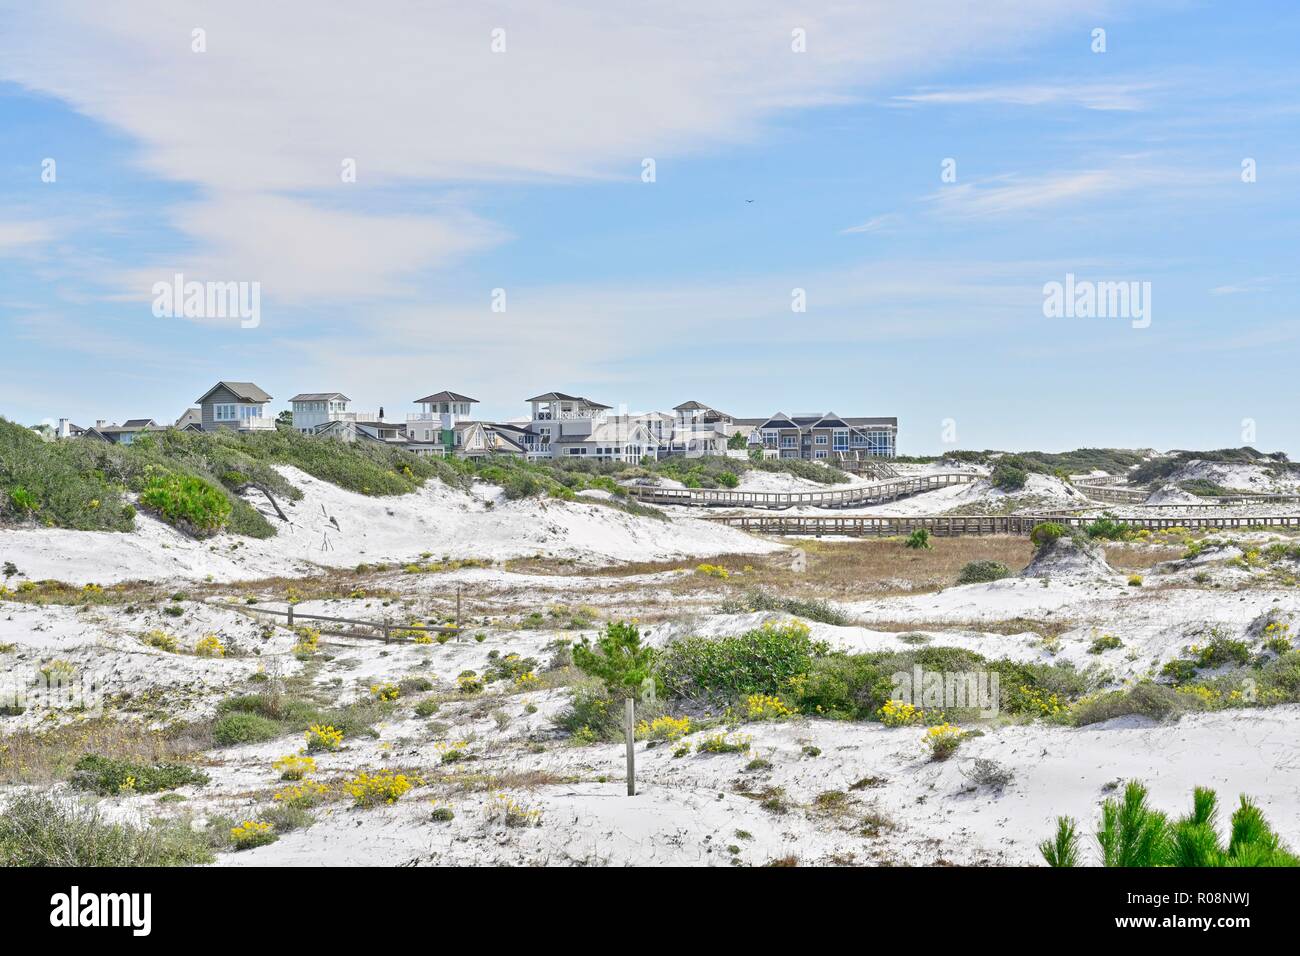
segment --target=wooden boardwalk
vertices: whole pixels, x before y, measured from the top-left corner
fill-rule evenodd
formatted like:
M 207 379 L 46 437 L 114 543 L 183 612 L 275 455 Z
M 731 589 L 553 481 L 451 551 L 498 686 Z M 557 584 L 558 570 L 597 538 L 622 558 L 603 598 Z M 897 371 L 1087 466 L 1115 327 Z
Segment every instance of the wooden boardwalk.
M 717 507 L 783 509 L 799 506 L 840 508 L 884 503 L 951 485 L 970 483 L 978 480 L 980 476 L 968 473 L 942 473 L 933 475 L 882 481 L 847 489 L 790 493 L 778 492 L 748 492 L 729 489 L 678 489 L 636 485 L 627 486 L 627 493 L 641 502 L 651 504 Z
M 774 515 L 738 516 L 711 516 L 707 519 L 754 533 L 781 535 L 900 536 L 922 528 L 937 537 L 961 535 L 1007 535 L 1028 536 L 1035 526 L 1045 522 L 1055 522 L 1073 528 L 1084 528 L 1096 518 L 1070 514 L 1049 513 L 1036 515 L 840 516 L 796 516 Z M 1300 514 L 1267 516 L 1229 517 L 1196 514 L 1117 519 L 1135 529 L 1156 531 L 1174 528 L 1193 530 L 1243 530 L 1249 528 L 1292 528 L 1300 530 Z
M 680 489 L 643 485 L 626 486 L 628 495 L 646 504 L 782 510 L 800 506 L 832 509 L 869 506 L 886 503 L 956 484 L 967 484 L 980 480 L 981 476 L 966 472 L 948 472 L 923 476 L 885 480 L 845 489 L 799 492 L 756 492 L 727 489 Z M 1112 485 L 1109 481 L 1078 481 L 1073 486 L 1095 505 L 1113 503 L 1172 510 L 1190 514 L 1200 510 L 1247 505 L 1300 505 L 1300 495 L 1237 495 L 1205 497 L 1193 504 L 1174 503 L 1146 505 L 1147 490 Z

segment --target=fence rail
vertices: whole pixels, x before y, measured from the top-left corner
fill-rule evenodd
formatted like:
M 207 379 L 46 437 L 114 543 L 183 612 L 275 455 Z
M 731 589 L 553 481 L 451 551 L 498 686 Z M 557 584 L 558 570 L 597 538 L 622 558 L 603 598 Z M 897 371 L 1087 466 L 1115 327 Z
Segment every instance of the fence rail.
M 710 516 L 708 520 L 756 533 L 785 535 L 896 536 L 922 529 L 937 537 L 963 535 L 1027 535 L 1039 524 L 1051 521 L 1073 528 L 1083 528 L 1097 519 L 1076 514 L 1053 513 L 1040 515 L 886 516 L 795 516 L 773 515 L 743 516 Z M 1286 515 L 1237 517 L 1187 515 L 1117 519 L 1130 527 L 1155 531 L 1172 528 L 1225 530 L 1258 527 L 1300 529 L 1300 515 Z
M 419 631 L 429 634 L 443 634 L 456 635 L 461 632 L 460 615 L 460 595 L 458 590 L 456 624 L 451 626 L 433 626 L 422 624 L 401 624 L 388 621 L 369 621 L 331 616 L 308 614 L 296 611 L 291 604 L 286 611 L 247 605 L 238 605 L 233 608 L 244 613 L 261 614 L 286 618 L 286 625 L 293 628 L 301 621 L 317 621 L 372 629 L 373 633 L 362 633 L 320 628 L 321 635 L 377 640 L 388 643 L 393 640 L 393 632 L 399 631 L 408 632 Z

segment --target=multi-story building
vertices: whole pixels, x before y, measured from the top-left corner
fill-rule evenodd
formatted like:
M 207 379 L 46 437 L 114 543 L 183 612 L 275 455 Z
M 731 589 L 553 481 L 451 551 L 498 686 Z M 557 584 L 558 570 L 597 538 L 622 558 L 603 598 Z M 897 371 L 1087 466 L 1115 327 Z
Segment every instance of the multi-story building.
M 531 411 L 524 434 L 526 452 L 529 459 L 557 457 L 553 445 L 566 437 L 576 442 L 591 435 L 598 424 L 602 424 L 610 407 L 583 397 L 556 392 L 549 392 L 528 399 Z
M 330 392 L 326 393 L 301 393 L 292 397 L 290 401 L 293 417 L 293 428 L 304 434 L 309 434 L 317 431 L 324 425 L 330 422 L 379 422 L 382 416 L 374 413 L 348 411 L 348 405 L 351 400 L 341 392 Z
M 843 417 L 834 413 L 786 415 L 778 412 L 756 426 L 751 434 L 751 447 L 760 447 L 765 457 L 836 461 L 870 458 L 893 458 L 896 454 L 897 418 L 869 417 Z
M 454 453 L 457 443 L 457 427 L 473 420 L 473 407 L 479 400 L 444 389 L 414 401 L 422 410 L 406 415 L 406 434 L 411 441 L 425 447 L 440 446 L 444 455 Z
M 270 430 L 275 428 L 275 421 L 267 412 L 267 405 L 273 397 L 253 383 L 221 381 L 197 400 L 202 415 L 202 431 L 213 431 L 224 428 L 242 431 Z

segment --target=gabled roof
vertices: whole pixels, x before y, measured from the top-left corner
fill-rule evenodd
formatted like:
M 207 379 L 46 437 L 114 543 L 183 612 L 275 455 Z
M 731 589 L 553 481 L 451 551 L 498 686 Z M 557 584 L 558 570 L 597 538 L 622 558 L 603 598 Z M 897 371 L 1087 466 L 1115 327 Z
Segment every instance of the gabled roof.
M 695 400 L 691 400 L 674 407 L 674 411 L 687 410 L 708 410 L 709 406 L 704 405 Z
M 296 395 L 289 399 L 290 403 L 314 401 L 327 401 L 340 399 L 346 402 L 352 401 L 347 396 L 340 392 L 331 392 L 327 393 L 301 393 Z
M 242 382 L 220 381 L 196 401 L 201 406 L 214 392 L 223 387 L 232 393 L 241 401 L 256 403 L 263 403 L 271 400 L 272 396 L 251 382 Z
M 581 402 L 591 407 L 595 408 L 606 409 L 611 407 L 580 396 L 575 396 L 557 392 L 550 392 L 524 400 L 528 402 L 551 401 L 558 401 Z
M 438 403 L 446 402 L 467 403 L 477 403 L 479 400 L 447 390 L 444 390 L 439 392 L 414 400 L 413 404 Z
M 846 429 L 851 427 L 834 412 L 827 412 L 816 421 L 809 427 L 818 428 L 835 428 Z
M 174 427 L 183 429 L 192 424 L 201 424 L 202 420 L 202 410 L 199 408 L 189 408 L 174 422 Z
M 765 421 L 759 427 L 763 429 L 781 429 L 798 428 L 794 421 L 788 416 L 783 413 L 778 412 Z
M 128 419 L 120 426 L 120 430 L 142 430 L 155 424 L 153 419 L 145 419 Z

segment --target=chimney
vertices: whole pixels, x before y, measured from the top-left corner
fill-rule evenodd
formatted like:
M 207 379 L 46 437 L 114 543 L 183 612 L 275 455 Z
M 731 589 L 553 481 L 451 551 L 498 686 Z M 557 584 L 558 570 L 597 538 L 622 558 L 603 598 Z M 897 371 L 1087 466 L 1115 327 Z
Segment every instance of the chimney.
M 103 429 L 107 424 L 105 420 L 96 420 L 95 427 L 98 430 Z
M 62 438 L 70 437 L 70 421 L 67 417 L 58 419 L 57 437 Z

